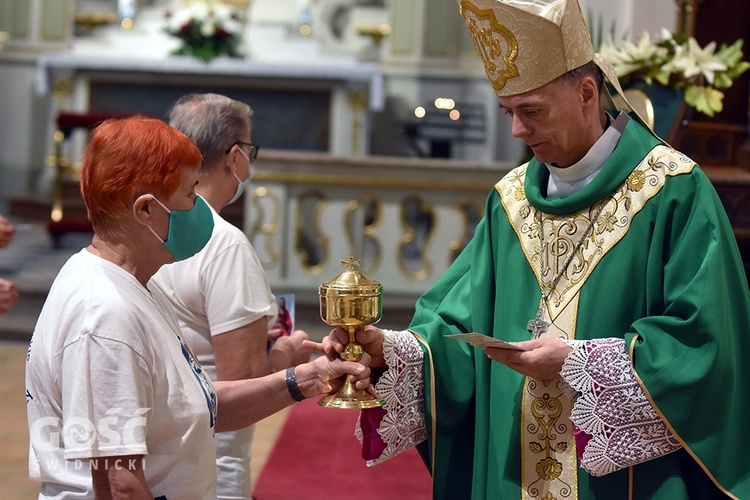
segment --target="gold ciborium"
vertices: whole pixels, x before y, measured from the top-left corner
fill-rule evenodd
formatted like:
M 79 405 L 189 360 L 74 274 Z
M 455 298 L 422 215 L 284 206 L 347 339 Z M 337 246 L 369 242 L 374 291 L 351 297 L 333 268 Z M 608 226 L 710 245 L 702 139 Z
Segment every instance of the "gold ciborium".
M 382 311 L 381 297 L 382 293 L 382 284 L 367 278 L 354 268 L 361 263 L 350 256 L 346 261 L 342 260 L 341 265 L 347 265 L 347 269 L 335 278 L 322 284 L 319 289 L 321 318 L 326 324 L 346 328 L 349 336 L 349 341 L 340 356 L 347 361 L 357 361 L 362 357 L 363 347 L 355 341 L 355 331 L 362 326 L 376 323 L 381 319 Z M 350 409 L 361 409 L 381 406 L 383 401 L 363 390 L 357 390 L 347 376 L 344 384 L 338 392 L 319 399 L 319 405 L 329 408 Z

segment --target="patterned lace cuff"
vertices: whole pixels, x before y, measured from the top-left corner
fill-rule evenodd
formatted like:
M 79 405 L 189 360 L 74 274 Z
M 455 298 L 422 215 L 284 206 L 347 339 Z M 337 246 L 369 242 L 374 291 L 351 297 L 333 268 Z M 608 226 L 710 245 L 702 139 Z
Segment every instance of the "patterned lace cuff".
M 677 451 L 681 446 L 658 415 L 638 383 L 623 339 L 606 338 L 577 343 L 564 362 L 561 375 L 566 383 L 579 394 L 574 403 L 571 419 L 577 429 L 592 436 L 581 455 L 581 464 L 592 476 L 601 476 Z
M 367 466 L 377 465 L 403 452 L 425 440 L 427 436 L 424 417 L 424 354 L 418 342 L 410 332 L 384 330 L 385 337 L 383 348 L 384 359 L 388 368 L 381 377 L 376 386 L 376 392 L 383 401 L 386 412 L 377 431 L 386 446 L 380 457 L 366 461 Z M 358 420 L 355 432 L 358 439 L 362 442 L 362 429 Z

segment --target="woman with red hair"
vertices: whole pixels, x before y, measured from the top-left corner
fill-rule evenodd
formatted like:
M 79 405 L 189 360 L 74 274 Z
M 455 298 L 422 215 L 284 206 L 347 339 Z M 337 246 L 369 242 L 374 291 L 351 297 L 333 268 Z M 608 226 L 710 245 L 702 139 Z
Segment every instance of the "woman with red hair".
M 209 207 L 195 192 L 202 158 L 198 149 L 186 136 L 157 119 L 137 117 L 103 122 L 94 131 L 83 156 L 81 189 L 95 233 L 91 245 L 71 257 L 55 279 L 34 331 L 26 362 L 27 411 L 30 434 L 30 478 L 42 483 L 40 498 L 84 497 L 121 498 L 215 498 L 216 480 L 214 433 L 243 428 L 303 398 L 332 391 L 335 379 L 349 373 L 360 388 L 369 385 L 369 370 L 361 364 L 323 358 L 257 379 L 211 383 L 181 337 L 178 322 L 166 296 L 149 279 L 162 265 L 189 258 L 203 248 L 212 233 L 213 223 Z

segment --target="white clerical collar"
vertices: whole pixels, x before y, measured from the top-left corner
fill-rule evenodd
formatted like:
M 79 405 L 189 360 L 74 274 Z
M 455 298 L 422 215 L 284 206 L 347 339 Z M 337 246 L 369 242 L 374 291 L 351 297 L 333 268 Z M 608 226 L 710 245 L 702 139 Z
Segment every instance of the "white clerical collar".
M 575 193 L 593 180 L 599 172 L 603 165 L 613 152 L 629 120 L 627 113 L 621 113 L 613 122 L 608 114 L 609 126 L 581 160 L 566 168 L 557 167 L 550 164 L 545 164 L 550 173 L 550 177 L 547 188 L 547 198 L 563 198 Z

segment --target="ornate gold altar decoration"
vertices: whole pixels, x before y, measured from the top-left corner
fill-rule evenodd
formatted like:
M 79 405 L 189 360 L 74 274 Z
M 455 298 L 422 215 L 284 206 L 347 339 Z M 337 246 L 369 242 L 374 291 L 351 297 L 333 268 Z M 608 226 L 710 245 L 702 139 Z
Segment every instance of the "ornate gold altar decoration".
M 382 258 L 382 245 L 377 235 L 380 225 L 382 214 L 381 199 L 373 195 L 363 195 L 356 199 L 351 200 L 345 205 L 344 230 L 351 249 L 353 253 L 362 255 L 371 263 L 368 267 L 362 269 L 368 272 L 373 272 L 378 268 Z
M 368 61 L 372 62 L 380 60 L 381 56 L 381 48 L 383 39 L 392 33 L 390 24 L 376 24 L 356 23 L 353 30 L 359 35 L 369 38 L 371 43 L 361 49 L 358 55 L 358 59 L 362 61 Z
M 362 128 L 363 115 L 367 109 L 368 95 L 366 91 L 350 91 L 347 95 L 347 102 L 352 114 L 351 136 L 352 146 L 352 154 L 357 155 L 361 154 L 360 139 Z
M 235 6 L 239 8 L 246 9 L 250 6 L 251 2 L 251 0 L 222 0 L 222 3 Z
M 295 248 L 302 266 L 309 274 L 321 274 L 328 262 L 330 241 L 321 225 L 323 218 L 323 212 L 330 202 L 329 198 L 322 192 L 316 190 L 298 194 L 297 201 L 295 231 Z
M 450 262 L 453 262 L 469 243 L 473 237 L 475 229 L 483 215 L 484 211 L 484 205 L 479 201 L 475 199 L 466 198 L 461 200 L 452 207 L 458 213 L 462 220 L 460 236 L 457 240 L 454 240 L 449 243 L 450 257 Z
M 251 197 L 251 202 L 255 216 L 254 221 L 248 233 L 248 238 L 256 249 L 262 248 L 263 252 L 259 257 L 263 266 L 267 268 L 273 267 L 279 264 L 281 255 L 280 249 L 274 244 L 280 229 L 280 222 L 282 215 L 282 201 L 277 193 L 265 186 L 261 186 L 253 190 Z
M 391 26 L 387 24 L 371 24 L 357 23 L 354 28 L 357 34 L 371 38 L 374 45 L 379 46 L 382 42 L 383 39 L 391 33 Z
M 397 254 L 399 266 L 402 273 L 413 280 L 421 281 L 429 278 L 432 273 L 433 265 L 428 256 L 428 249 L 434 237 L 437 217 L 432 206 L 424 201 L 421 197 L 414 195 L 405 198 L 401 204 L 401 224 L 403 231 Z
M 94 31 L 97 28 L 104 25 L 110 25 L 117 22 L 117 15 L 113 12 L 77 12 L 74 17 L 74 22 L 76 26 L 80 26 L 84 35 L 91 35 Z
M 347 269 L 335 278 L 322 284 L 319 289 L 321 318 L 328 325 L 347 328 L 349 336 L 349 341 L 340 356 L 347 361 L 359 361 L 363 354 L 363 347 L 355 341 L 355 333 L 359 327 L 376 323 L 381 319 L 382 311 L 381 294 L 383 285 L 366 277 L 354 268 L 361 263 L 350 256 L 346 261 L 342 260 L 341 265 L 347 265 Z M 347 376 L 344 384 L 338 392 L 320 399 L 319 405 L 327 408 L 348 409 L 361 409 L 382 406 L 383 401 L 363 390 L 357 390 Z

